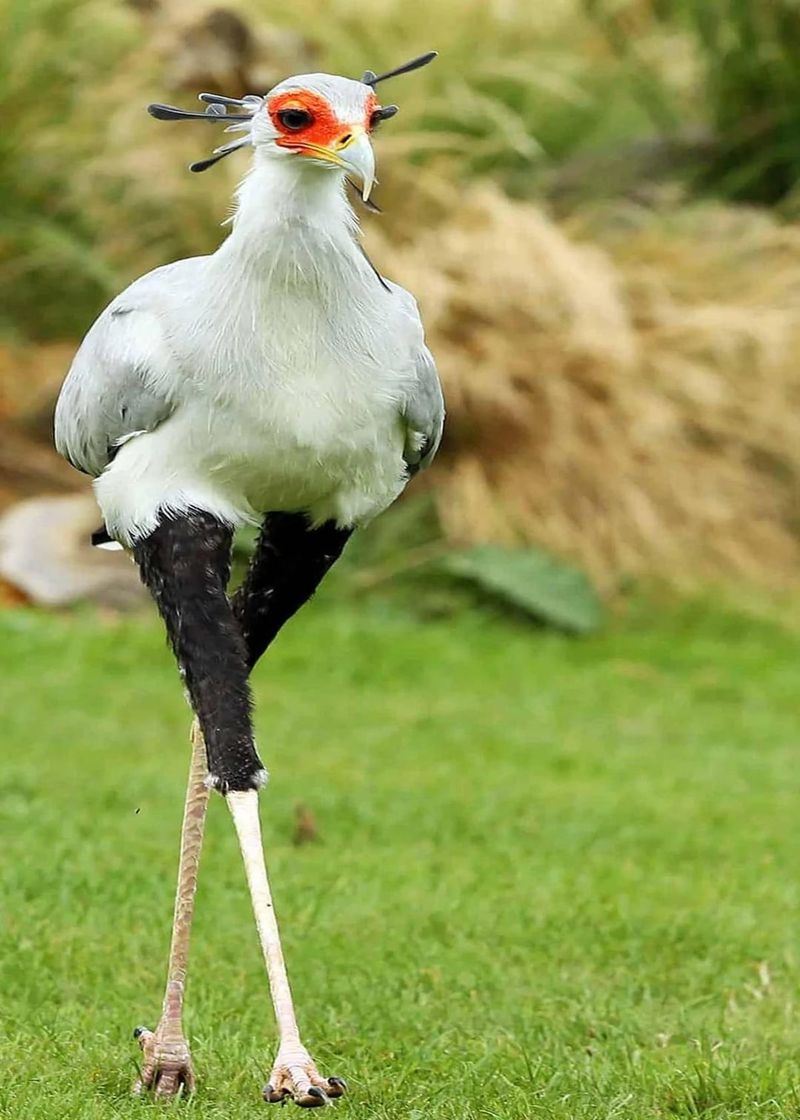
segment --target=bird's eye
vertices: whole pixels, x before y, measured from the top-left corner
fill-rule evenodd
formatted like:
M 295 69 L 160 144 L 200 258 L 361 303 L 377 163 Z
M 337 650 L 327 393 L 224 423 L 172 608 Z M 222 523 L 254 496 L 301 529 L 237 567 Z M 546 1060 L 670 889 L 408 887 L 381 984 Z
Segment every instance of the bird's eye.
M 304 109 L 300 108 L 286 108 L 277 113 L 278 120 L 287 129 L 291 131 L 298 131 L 306 128 L 313 123 L 313 117 L 311 113 Z

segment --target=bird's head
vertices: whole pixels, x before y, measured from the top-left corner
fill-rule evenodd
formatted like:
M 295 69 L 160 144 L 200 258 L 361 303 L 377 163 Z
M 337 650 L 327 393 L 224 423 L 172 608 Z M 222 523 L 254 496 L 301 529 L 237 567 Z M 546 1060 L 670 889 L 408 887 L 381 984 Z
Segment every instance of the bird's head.
M 375 163 L 370 134 L 378 123 L 396 111 L 394 106 L 381 107 L 371 86 L 350 79 L 322 74 L 311 74 L 291 78 L 281 82 L 265 96 L 262 108 L 253 115 L 250 134 L 252 144 L 269 159 L 302 159 L 323 171 L 336 168 L 355 180 L 365 200 L 369 198 L 374 179 Z
M 226 131 L 244 133 L 243 137 L 215 149 L 211 158 L 191 164 L 192 170 L 201 172 L 239 148 L 251 144 L 263 158 L 281 160 L 304 160 L 307 166 L 324 171 L 338 170 L 357 186 L 365 203 L 369 198 L 375 175 L 375 162 L 370 136 L 379 123 L 395 115 L 398 106 L 380 104 L 375 88 L 378 83 L 426 65 L 436 57 L 436 52 L 430 52 L 380 76 L 368 70 L 360 80 L 325 74 L 300 75 L 283 80 L 263 96 L 252 95 L 239 99 L 204 93 L 198 96 L 207 106 L 205 112 L 197 113 L 159 104 L 149 105 L 147 110 L 157 119 L 174 120 L 198 119 L 227 124 Z

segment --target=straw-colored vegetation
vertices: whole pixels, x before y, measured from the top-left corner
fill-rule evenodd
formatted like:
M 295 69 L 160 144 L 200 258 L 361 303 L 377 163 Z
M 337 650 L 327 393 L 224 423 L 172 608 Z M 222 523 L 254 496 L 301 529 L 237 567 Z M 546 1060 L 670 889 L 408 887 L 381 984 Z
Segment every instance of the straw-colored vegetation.
M 721 572 L 776 579 L 790 578 L 799 565 L 796 501 L 800 472 L 800 368 L 800 233 L 755 212 L 706 205 L 661 218 L 624 206 L 596 221 L 575 218 L 566 226 L 553 223 L 538 207 L 507 200 L 494 188 L 469 190 L 452 216 L 387 257 L 401 279 L 420 292 L 445 382 L 451 413 L 448 443 L 435 479 L 442 521 L 453 539 L 542 540 L 557 552 L 578 558 L 608 588 L 622 575 L 654 571 L 682 583 Z
M 610 591 L 629 575 L 654 572 L 682 583 L 734 574 L 765 583 L 793 579 L 800 555 L 795 496 L 800 479 L 800 371 L 800 234 L 769 211 L 734 207 L 707 192 L 765 198 L 791 208 L 791 163 L 785 143 L 793 69 L 785 64 L 780 20 L 747 19 L 748 4 L 728 0 L 705 22 L 691 0 L 606 4 L 565 0 L 532 10 L 524 0 L 451 0 L 362 3 L 297 0 L 279 31 L 265 25 L 260 5 L 231 0 L 221 25 L 211 6 L 177 0 L 133 5 L 53 0 L 0 0 L 3 132 L 0 136 L 0 327 L 16 341 L 75 338 L 106 299 L 129 278 L 168 258 L 212 249 L 244 159 L 236 156 L 202 178 L 188 175 L 185 164 L 212 146 L 210 128 L 156 124 L 142 112 L 147 101 L 167 97 L 187 101 L 200 85 L 260 89 L 289 69 L 325 67 L 356 74 L 434 45 L 443 53 L 436 67 L 391 89 L 403 109 L 378 140 L 386 215 L 368 223 L 368 241 L 382 268 L 418 293 L 446 384 L 450 420 L 444 452 L 431 480 L 445 534 L 453 541 L 534 541 L 581 562 Z M 762 105 L 757 67 L 736 82 L 743 43 L 750 32 L 771 49 L 775 120 Z M 723 94 L 741 94 L 737 141 Z

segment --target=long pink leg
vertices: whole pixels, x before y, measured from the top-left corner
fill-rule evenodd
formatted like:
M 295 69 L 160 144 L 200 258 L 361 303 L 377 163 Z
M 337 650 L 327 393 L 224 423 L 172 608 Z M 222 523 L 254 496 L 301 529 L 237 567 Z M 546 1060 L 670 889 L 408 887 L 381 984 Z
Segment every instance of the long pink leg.
M 269 1082 L 264 1091 L 265 1098 L 270 1101 L 279 1101 L 290 1095 L 302 1107 L 314 1107 L 326 1104 L 329 1098 L 341 1096 L 347 1087 L 341 1078 L 322 1078 L 300 1038 L 264 858 L 259 816 L 257 791 L 230 792 L 226 798 L 238 836 L 260 942 L 266 966 L 279 1037 L 279 1045 Z
M 191 730 L 192 752 L 182 827 L 180 857 L 166 987 L 161 1018 L 155 1032 L 139 1027 L 135 1033 L 144 1055 L 142 1070 L 133 1087 L 135 1095 L 152 1088 L 156 1095 L 166 1097 L 175 1095 L 180 1091 L 193 1092 L 195 1084 L 189 1046 L 184 1034 L 182 1017 L 190 938 L 199 865 L 209 793 L 205 780 L 207 774 L 205 744 L 196 719 Z

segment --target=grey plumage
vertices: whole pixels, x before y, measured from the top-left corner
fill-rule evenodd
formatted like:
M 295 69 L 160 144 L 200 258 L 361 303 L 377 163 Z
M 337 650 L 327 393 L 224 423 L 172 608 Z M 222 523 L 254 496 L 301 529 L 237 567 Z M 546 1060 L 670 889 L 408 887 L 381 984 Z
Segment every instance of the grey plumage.
M 55 411 L 55 441 L 57 449 L 76 469 L 97 478 L 111 462 L 118 448 L 134 435 L 155 430 L 180 406 L 180 393 L 173 399 L 165 373 L 172 361 L 163 362 L 163 329 L 158 310 L 166 292 L 191 284 L 198 259 L 165 265 L 138 279 L 106 308 L 85 338 L 64 383 Z M 417 377 L 401 411 L 407 434 L 403 454 L 410 476 L 427 467 L 433 459 L 441 441 L 445 412 L 442 391 L 433 356 L 426 346 L 421 347 L 415 363 Z M 415 301 L 395 283 L 383 281 L 417 315 Z
M 415 299 L 400 286 L 378 275 L 363 255 L 344 185 L 352 175 L 367 198 L 374 178 L 374 157 L 369 136 L 373 95 L 358 83 L 328 75 L 305 75 L 277 86 L 270 96 L 281 99 L 299 87 L 328 102 L 343 125 L 340 150 L 312 144 L 309 155 L 277 143 L 284 138 L 268 112 L 254 114 L 247 138 L 255 150 L 252 169 L 240 186 L 231 233 L 215 253 L 162 266 L 134 283 L 103 312 L 81 345 L 55 411 L 57 449 L 81 470 L 95 477 L 95 491 L 109 537 L 129 547 L 153 532 L 164 516 L 201 508 L 229 526 L 258 522 L 267 512 L 304 512 L 314 525 L 331 521 L 344 530 L 364 525 L 398 498 L 410 476 L 429 464 L 440 442 L 443 417 L 442 396 Z
M 443 395 L 434 359 L 426 345 L 420 352 L 416 362 L 417 380 L 403 410 L 403 417 L 407 425 L 408 434 L 404 451 L 404 458 L 412 475 L 428 466 L 437 452 L 442 436 L 445 412 Z
M 152 297 L 160 282 L 168 281 L 176 265 L 167 265 L 153 271 L 134 283 L 107 307 L 84 339 L 62 388 L 55 410 L 55 443 L 57 449 L 76 469 L 97 478 L 113 459 L 118 448 L 128 439 L 140 433 L 152 431 L 171 415 L 175 406 L 159 376 L 158 357 L 160 330 L 152 305 Z

